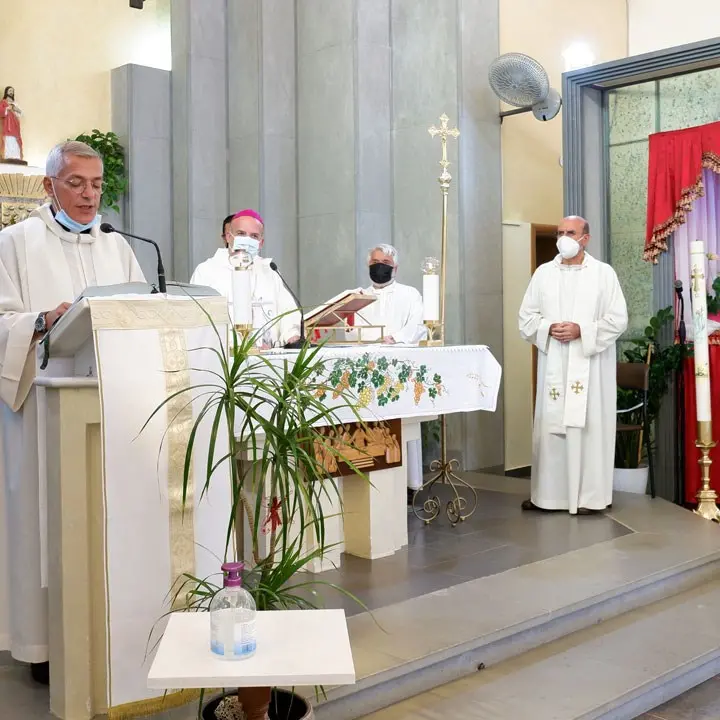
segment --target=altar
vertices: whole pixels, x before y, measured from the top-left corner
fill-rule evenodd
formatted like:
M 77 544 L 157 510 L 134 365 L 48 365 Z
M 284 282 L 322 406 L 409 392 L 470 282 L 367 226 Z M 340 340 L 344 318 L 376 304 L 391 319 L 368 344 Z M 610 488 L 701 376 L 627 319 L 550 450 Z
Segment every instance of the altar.
M 332 549 L 308 568 L 316 573 L 338 566 L 343 552 L 367 559 L 376 559 L 392 555 L 407 544 L 407 443 L 420 439 L 420 424 L 441 415 L 478 411 L 495 412 L 502 373 L 501 367 L 486 345 L 423 347 L 395 345 L 351 345 L 324 348 L 319 356 L 325 368 L 322 382 L 327 384 L 318 399 L 334 410 L 337 422 L 353 428 L 348 438 L 354 448 L 359 448 L 368 465 L 358 467 L 367 474 L 364 478 L 353 472 L 343 475 L 340 468 L 332 468 L 338 487 L 337 500 L 326 505 L 325 544 Z M 284 362 L 292 363 L 297 351 L 264 352 L 264 357 L 279 368 Z M 377 464 L 371 461 L 373 454 L 365 449 L 368 439 L 376 445 L 384 462 Z M 355 427 L 358 418 L 371 426 L 371 438 L 367 438 L 368 431 Z M 345 406 L 349 398 L 356 404 L 354 410 Z M 396 462 L 390 461 L 397 446 Z

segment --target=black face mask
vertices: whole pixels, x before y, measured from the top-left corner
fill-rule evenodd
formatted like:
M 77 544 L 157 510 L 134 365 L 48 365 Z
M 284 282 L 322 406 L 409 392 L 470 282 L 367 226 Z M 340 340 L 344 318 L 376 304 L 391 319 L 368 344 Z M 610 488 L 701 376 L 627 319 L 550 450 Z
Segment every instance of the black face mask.
M 392 279 L 393 267 L 383 263 L 374 263 L 369 266 L 369 275 L 372 282 L 378 285 L 383 285 L 387 283 Z

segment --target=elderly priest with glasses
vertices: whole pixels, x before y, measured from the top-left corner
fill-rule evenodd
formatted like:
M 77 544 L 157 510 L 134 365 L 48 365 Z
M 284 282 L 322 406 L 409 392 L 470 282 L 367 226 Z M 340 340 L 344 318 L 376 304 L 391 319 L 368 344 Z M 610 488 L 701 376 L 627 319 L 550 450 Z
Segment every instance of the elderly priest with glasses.
M 99 206 L 103 187 L 103 163 L 99 154 L 83 142 L 65 142 L 52 149 L 47 158 L 44 187 L 51 201 L 35 210 L 29 218 L 0 232 L 0 435 L 3 462 L 0 466 L 0 485 L 4 485 L 6 517 L 0 519 L 0 525 L 7 527 L 9 577 L 0 580 L 10 591 L 10 648 L 13 658 L 31 664 L 34 678 L 42 682 L 48 682 L 48 588 L 42 588 L 39 514 L 38 411 L 34 381 L 37 371 L 37 345 L 86 287 L 146 281 L 130 246 L 120 234 L 100 232 Z

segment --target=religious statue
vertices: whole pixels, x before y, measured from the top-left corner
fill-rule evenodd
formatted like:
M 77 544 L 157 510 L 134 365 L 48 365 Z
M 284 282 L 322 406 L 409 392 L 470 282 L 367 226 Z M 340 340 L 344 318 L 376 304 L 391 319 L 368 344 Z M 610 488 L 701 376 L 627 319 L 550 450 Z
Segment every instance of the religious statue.
M 15 92 L 13 87 L 7 86 L 0 101 L 0 162 L 5 162 L 17 164 L 26 164 L 23 159 L 23 149 L 20 122 L 21 111 L 15 102 Z

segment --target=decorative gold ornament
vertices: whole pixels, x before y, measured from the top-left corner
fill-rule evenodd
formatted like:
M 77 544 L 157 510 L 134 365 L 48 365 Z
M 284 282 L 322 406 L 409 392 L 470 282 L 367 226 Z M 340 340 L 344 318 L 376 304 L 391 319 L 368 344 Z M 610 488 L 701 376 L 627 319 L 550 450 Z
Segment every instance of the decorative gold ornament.
M 0 174 L 0 229 L 25 220 L 33 210 L 43 204 L 46 199 L 42 175 L 24 175 L 20 173 Z
M 710 452 L 716 445 L 712 438 L 712 421 L 698 421 L 696 446 L 701 452 L 700 462 L 702 485 L 696 496 L 699 505 L 694 512 L 705 519 L 720 523 L 720 511 L 717 506 L 717 493 L 710 486 L 710 470 L 712 463 Z
M 571 390 L 577 395 L 581 394 L 584 390 L 584 388 L 583 384 L 578 381 L 577 381 L 571 386 Z

